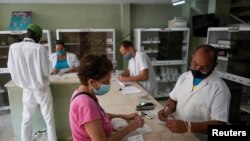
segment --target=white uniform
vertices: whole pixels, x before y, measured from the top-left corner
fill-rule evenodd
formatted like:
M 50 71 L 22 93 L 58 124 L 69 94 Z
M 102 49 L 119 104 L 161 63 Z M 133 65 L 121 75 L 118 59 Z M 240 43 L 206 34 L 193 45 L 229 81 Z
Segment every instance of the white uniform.
M 58 72 L 64 72 L 68 71 L 69 68 L 73 67 L 78 67 L 79 65 L 79 61 L 76 55 L 72 53 L 66 52 L 67 60 L 67 64 L 68 62 L 69 67 L 68 69 L 63 69 Z M 54 69 L 56 65 L 57 61 L 57 53 L 54 53 L 50 55 L 49 58 L 49 59 L 51 63 L 51 68 Z
M 224 122 L 228 122 L 229 110 L 231 94 L 227 86 L 221 78 L 214 72 L 209 76 L 205 79 L 201 81 L 199 85 L 192 91 L 193 83 L 193 76 L 191 71 L 182 74 L 179 78 L 174 88 L 170 94 L 171 99 L 177 101 L 176 112 L 173 114 L 176 119 L 193 122 L 201 122 L 213 120 L 216 120 Z M 206 140 L 207 136 L 199 134 L 194 134 L 201 140 Z
M 35 112 L 36 108 L 40 105 L 41 112 L 45 121 L 47 128 L 48 137 L 49 141 L 56 141 L 57 139 L 55 129 L 53 110 L 53 101 L 49 84 L 50 84 L 49 77 L 49 62 L 46 50 L 39 44 L 35 43 L 32 39 L 28 38 L 24 38 L 24 41 L 17 43 L 15 43 L 10 46 L 8 60 L 8 68 L 10 72 L 12 79 L 19 87 L 23 88 L 23 115 L 21 137 L 22 135 L 22 141 L 31 141 L 32 135 L 32 119 Z
M 128 68 L 131 76 L 135 76 L 139 75 L 140 72 L 145 69 L 148 69 L 148 80 L 143 81 L 139 81 L 139 85 L 140 83 L 144 89 L 148 91 L 151 95 L 156 95 L 158 90 L 157 85 L 154 69 L 149 58 L 145 53 L 138 51 L 136 51 L 135 57 L 134 57 L 129 60 Z

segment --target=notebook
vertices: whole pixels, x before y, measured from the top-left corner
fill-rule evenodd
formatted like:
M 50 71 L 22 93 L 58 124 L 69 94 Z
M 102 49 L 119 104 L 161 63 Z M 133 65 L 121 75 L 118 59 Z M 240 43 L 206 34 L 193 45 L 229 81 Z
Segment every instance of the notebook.
M 141 93 L 142 91 L 134 86 L 128 86 L 120 88 L 120 91 L 125 94 L 130 94 Z

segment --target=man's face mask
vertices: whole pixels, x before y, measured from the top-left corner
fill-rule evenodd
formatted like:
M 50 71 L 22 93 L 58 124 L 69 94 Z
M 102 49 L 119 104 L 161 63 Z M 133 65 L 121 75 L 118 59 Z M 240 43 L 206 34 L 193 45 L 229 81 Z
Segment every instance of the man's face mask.
M 208 72 L 202 72 L 197 70 L 191 69 L 192 74 L 194 78 L 196 78 L 203 79 L 210 75 L 212 72 L 212 70 Z
M 124 59 L 128 61 L 132 58 L 132 54 L 129 52 L 123 56 Z

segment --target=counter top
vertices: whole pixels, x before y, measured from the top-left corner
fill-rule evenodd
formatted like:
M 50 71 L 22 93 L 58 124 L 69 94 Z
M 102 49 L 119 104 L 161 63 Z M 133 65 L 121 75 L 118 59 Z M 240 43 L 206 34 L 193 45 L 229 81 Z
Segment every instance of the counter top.
M 80 83 L 80 82 L 77 76 L 77 73 L 66 73 L 62 75 L 55 74 L 57 75 L 50 75 L 50 85 L 57 84 L 72 84 L 76 83 L 74 84 Z M 12 80 L 10 81 L 4 85 L 6 86 L 4 87 L 15 87 L 16 85 Z
M 80 83 L 75 72 L 70 74 L 66 74 L 62 76 L 58 75 L 54 75 L 50 76 L 51 88 L 53 99 L 54 115 L 58 139 L 63 140 L 70 138 L 71 134 L 69 125 L 68 116 L 70 104 L 70 100 L 73 92 Z M 98 100 L 100 104 L 106 112 L 116 114 L 127 114 L 136 112 L 136 106 L 141 102 L 151 102 L 155 104 L 155 108 L 149 111 L 153 114 L 157 115 L 158 111 L 164 107 L 158 102 L 146 91 L 137 83 L 134 82 L 130 84 L 142 91 L 139 93 L 127 94 L 123 94 L 121 91 L 122 86 L 118 83 L 118 81 L 114 74 L 109 82 L 111 82 L 111 87 L 110 91 L 106 94 L 102 96 L 98 96 Z M 154 140 L 159 141 L 195 141 L 199 140 L 191 133 L 178 134 L 173 133 L 156 117 L 151 119 L 144 118 L 146 124 L 153 130 L 149 133 L 143 134 L 144 141 L 150 141 Z M 14 130 L 15 137 L 16 141 L 20 141 L 21 132 L 21 123 L 22 121 L 20 117 L 22 116 L 22 91 L 19 87 L 18 88 L 12 80 L 5 85 L 7 87 L 10 100 L 11 113 Z M 45 123 L 40 121 L 43 121 L 40 111 L 37 111 L 34 118 L 34 131 L 37 131 L 46 128 Z M 122 140 L 124 141 L 129 137 L 138 134 L 137 132 L 132 132 Z

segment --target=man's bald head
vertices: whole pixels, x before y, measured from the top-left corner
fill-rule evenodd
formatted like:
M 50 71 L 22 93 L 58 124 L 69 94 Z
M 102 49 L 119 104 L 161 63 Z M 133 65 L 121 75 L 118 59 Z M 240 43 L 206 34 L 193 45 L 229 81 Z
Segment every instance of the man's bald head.
M 198 47 L 197 48 L 194 52 L 193 54 L 193 58 L 195 57 L 199 57 L 202 61 L 205 60 L 211 62 L 211 64 L 214 68 L 215 67 L 217 63 L 217 59 L 218 57 L 216 49 L 212 46 L 210 45 L 204 44 L 202 45 L 201 45 Z

